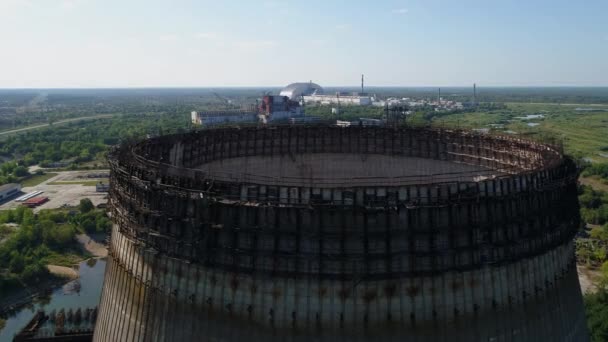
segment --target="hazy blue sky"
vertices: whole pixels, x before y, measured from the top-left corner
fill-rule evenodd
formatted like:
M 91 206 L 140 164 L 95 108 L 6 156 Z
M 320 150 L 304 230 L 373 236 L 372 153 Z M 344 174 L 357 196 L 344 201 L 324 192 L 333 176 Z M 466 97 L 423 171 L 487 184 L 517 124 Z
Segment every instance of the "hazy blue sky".
M 481 85 L 608 85 L 608 0 L 561 1 L 557 0 L 455 1 L 353 1 L 307 0 L 303 1 L 101 0 L 0 0 L 0 87 L 120 87 L 143 86 L 280 86 L 295 81 L 311 80 L 326 86 L 359 84 L 360 73 L 365 73 L 368 85 L 444 86 L 468 85 L 475 82 Z

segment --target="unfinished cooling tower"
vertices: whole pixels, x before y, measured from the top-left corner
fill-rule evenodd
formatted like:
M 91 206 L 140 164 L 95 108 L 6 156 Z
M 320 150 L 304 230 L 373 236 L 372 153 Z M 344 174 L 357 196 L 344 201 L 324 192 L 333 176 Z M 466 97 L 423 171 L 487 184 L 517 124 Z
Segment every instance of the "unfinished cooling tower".
M 209 129 L 126 144 L 111 153 L 110 211 L 114 222 L 111 246 L 94 341 L 569 341 L 589 340 L 575 263 L 573 239 L 579 225 L 576 165 L 555 146 L 511 138 L 474 134 L 466 131 L 376 127 L 279 126 Z

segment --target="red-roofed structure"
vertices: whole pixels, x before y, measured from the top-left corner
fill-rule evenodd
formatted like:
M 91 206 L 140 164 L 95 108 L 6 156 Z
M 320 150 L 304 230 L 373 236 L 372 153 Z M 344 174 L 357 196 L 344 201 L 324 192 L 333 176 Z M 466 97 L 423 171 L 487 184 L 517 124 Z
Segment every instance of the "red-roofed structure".
M 50 199 L 47 197 L 34 197 L 32 198 L 31 198 L 22 203 L 25 206 L 32 208 L 39 206 L 47 202 Z

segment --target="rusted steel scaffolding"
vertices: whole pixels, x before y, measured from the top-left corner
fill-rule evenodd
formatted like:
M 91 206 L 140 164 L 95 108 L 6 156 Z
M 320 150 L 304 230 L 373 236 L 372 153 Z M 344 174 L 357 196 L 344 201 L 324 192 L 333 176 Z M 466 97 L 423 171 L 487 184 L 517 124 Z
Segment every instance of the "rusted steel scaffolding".
M 435 341 L 449 340 L 584 341 L 588 339 L 574 257 L 572 239 L 578 228 L 577 167 L 558 147 L 509 137 L 479 135 L 467 131 L 377 127 L 278 126 L 212 129 L 162 137 L 126 144 L 111 151 L 110 206 L 114 225 L 95 341 L 137 340 L 199 340 L 203 336 L 220 341 L 248 340 L 384 340 Z M 339 174 L 325 171 L 324 164 L 347 159 Z M 299 170 L 306 167 L 307 173 L 286 174 L 280 170 Z

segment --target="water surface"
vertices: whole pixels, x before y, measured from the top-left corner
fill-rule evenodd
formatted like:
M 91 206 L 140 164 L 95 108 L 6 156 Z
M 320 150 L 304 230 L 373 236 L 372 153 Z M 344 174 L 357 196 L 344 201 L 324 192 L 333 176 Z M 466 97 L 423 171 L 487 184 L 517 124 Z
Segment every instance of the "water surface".
M 79 308 L 83 309 L 98 306 L 103 282 L 106 261 L 102 259 L 90 259 L 79 264 L 79 268 L 80 278 L 54 290 L 51 294 L 38 300 L 31 305 L 24 306 L 14 313 L 7 317 L 5 328 L 0 331 L 0 341 L 12 341 L 14 335 L 28 323 L 39 309 L 43 309 L 48 313 L 54 309 L 58 311 L 64 307 L 66 311 L 71 308 L 75 311 Z

